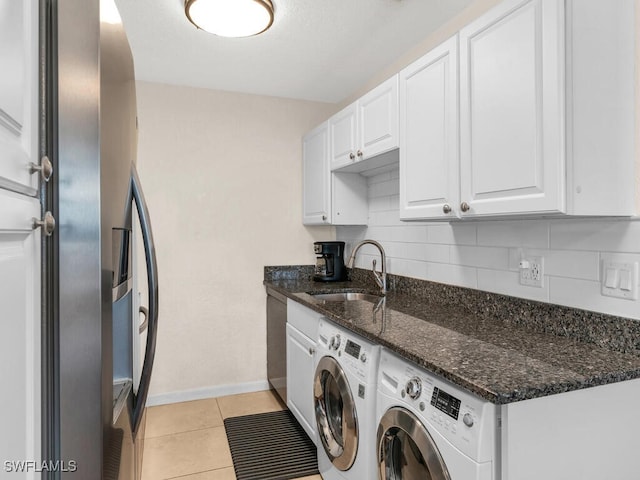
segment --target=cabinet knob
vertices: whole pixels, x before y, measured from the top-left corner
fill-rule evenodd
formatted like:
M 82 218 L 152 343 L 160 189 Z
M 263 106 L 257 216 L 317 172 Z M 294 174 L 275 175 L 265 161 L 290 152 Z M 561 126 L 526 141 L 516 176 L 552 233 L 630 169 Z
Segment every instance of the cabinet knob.
M 360 150 L 357 151 L 357 156 L 359 157 L 363 157 L 363 152 Z
M 460 206 L 461 211 L 464 212 L 468 212 L 470 209 L 470 207 L 468 203 L 466 202 L 462 202 Z
M 353 160 L 355 159 L 355 155 L 352 151 L 349 155 L 349 157 L 352 161 Z
M 443 207 L 443 211 L 446 215 L 447 214 L 451 213 L 452 210 L 450 205 L 448 204 L 444 204 Z
M 31 174 L 38 172 L 40 172 L 42 180 L 45 182 L 49 181 L 53 173 L 53 167 L 51 161 L 46 155 L 41 158 L 41 164 L 37 166 L 34 162 L 29 164 Z
M 327 215 L 322 215 L 322 220 L 325 221 L 327 220 Z
M 309 354 L 313 356 L 314 355 L 316 351 L 315 348 L 311 347 L 309 347 Z
M 33 217 L 33 227 L 34 229 L 42 227 L 43 233 L 47 236 L 51 236 L 55 229 L 56 223 L 55 219 L 50 211 L 47 211 L 44 216 L 45 217 L 41 220 Z

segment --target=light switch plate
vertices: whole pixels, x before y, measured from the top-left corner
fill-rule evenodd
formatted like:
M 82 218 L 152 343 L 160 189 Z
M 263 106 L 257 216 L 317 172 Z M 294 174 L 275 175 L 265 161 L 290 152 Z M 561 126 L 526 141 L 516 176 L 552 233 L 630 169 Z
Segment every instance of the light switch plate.
M 602 269 L 601 291 L 602 295 L 612 297 L 634 300 L 638 300 L 638 276 L 639 266 L 638 262 L 626 263 L 620 263 L 603 260 Z

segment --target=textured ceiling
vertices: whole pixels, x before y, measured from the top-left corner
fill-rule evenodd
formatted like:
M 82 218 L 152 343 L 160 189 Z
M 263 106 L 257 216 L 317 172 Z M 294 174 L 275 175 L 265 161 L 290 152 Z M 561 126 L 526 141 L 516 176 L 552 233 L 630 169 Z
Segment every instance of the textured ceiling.
M 136 76 L 139 80 L 257 94 L 337 103 L 352 94 L 369 79 L 470 4 L 472 0 L 275 0 L 275 21 L 271 29 L 259 36 L 236 39 L 218 37 L 196 29 L 186 18 L 183 11 L 183 0 L 116 0 L 133 52 Z

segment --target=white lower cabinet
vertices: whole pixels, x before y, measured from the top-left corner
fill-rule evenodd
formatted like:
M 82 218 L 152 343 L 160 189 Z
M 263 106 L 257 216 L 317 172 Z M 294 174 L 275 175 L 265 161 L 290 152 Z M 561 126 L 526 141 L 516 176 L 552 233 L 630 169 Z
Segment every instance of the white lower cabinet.
M 624 400 L 640 398 L 640 380 L 636 379 L 502 405 L 501 440 L 501 478 L 507 480 L 572 479 L 589 480 L 612 479 L 639 479 L 638 455 L 639 443 L 637 432 L 640 428 L 640 410 Z
M 317 445 L 317 431 L 314 412 L 313 383 L 315 371 L 315 354 L 318 326 L 321 315 L 295 302 L 288 300 L 287 305 L 287 324 L 286 328 L 287 342 L 287 406 L 313 441 Z

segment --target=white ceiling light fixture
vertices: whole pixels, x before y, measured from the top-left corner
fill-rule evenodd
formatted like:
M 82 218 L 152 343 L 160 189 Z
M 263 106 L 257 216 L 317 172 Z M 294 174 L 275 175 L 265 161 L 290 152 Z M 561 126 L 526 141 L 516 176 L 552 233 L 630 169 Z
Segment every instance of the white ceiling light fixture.
M 228 37 L 246 37 L 260 34 L 267 30 L 273 23 L 274 15 L 274 8 L 271 0 L 185 0 L 185 13 L 190 22 L 200 29 L 219 36 Z

